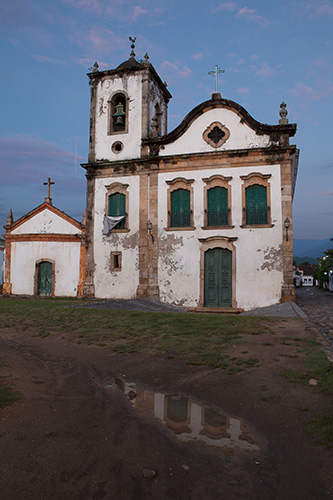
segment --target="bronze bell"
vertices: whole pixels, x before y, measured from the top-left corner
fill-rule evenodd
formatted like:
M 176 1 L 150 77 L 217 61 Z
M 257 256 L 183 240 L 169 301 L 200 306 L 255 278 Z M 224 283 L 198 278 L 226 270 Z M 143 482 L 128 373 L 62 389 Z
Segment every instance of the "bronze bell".
M 122 103 L 120 101 L 119 103 L 115 108 L 116 110 L 114 114 L 113 113 L 113 117 L 115 120 L 115 125 L 117 125 L 124 126 L 125 122 L 125 117 L 126 115 L 124 111 L 124 107 Z

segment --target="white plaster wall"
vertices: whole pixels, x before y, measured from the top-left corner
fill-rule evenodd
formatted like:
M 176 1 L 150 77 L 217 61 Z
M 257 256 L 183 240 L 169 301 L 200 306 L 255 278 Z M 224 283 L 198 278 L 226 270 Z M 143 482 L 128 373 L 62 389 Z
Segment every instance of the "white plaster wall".
M 81 234 L 82 231 L 67 221 L 57 215 L 53 212 L 47 209 L 45 209 L 13 230 L 11 234 L 15 235 L 20 234 L 47 234 L 45 233 L 54 234 Z
M 95 194 L 94 248 L 95 268 L 95 296 L 101 298 L 135 298 L 139 280 L 138 259 L 139 229 L 139 176 L 128 176 L 126 177 L 108 178 L 96 179 Z M 128 218 L 130 231 L 125 233 L 118 233 L 113 231 L 105 237 L 102 233 L 103 225 L 103 219 L 106 207 L 106 194 L 107 190 L 105 186 L 109 185 L 114 182 L 128 184 L 129 208 Z M 110 266 L 110 252 L 122 252 L 122 271 L 112 272 Z
M 130 76 L 124 76 L 124 78 L 106 79 L 99 82 L 97 89 L 96 124 L 95 147 L 96 159 L 120 160 L 136 158 L 140 156 L 141 148 L 142 114 L 142 74 L 135 74 Z M 128 118 L 128 132 L 126 133 L 108 135 L 108 102 L 114 94 L 121 91 L 125 92 L 129 100 L 127 101 L 129 113 Z M 124 146 L 123 151 L 117 154 L 112 152 L 111 148 L 112 144 L 117 141 L 122 142 Z
M 158 211 L 159 227 L 159 263 L 158 273 L 159 277 L 160 297 L 162 301 L 190 307 L 198 306 L 200 294 L 200 252 L 201 244 L 199 239 L 217 235 L 238 238 L 234 243 L 236 250 L 236 296 L 237 306 L 246 310 L 255 307 L 263 307 L 279 302 L 283 278 L 281 246 L 282 239 L 281 182 L 279 165 L 267 165 L 267 166 L 212 169 L 202 171 L 194 170 L 174 173 L 159 174 L 159 207 Z M 252 172 L 258 172 L 271 175 L 269 182 L 271 186 L 271 215 L 273 227 L 253 229 L 241 228 L 242 220 L 242 176 Z M 202 177 L 206 178 L 216 173 L 231 177 L 232 229 L 203 230 L 204 218 L 204 184 Z M 177 177 L 193 179 L 194 213 L 194 224 L 196 229 L 192 231 L 165 231 L 167 224 L 167 181 Z
M 170 144 L 165 145 L 165 148 L 160 151 L 160 156 L 183 154 L 185 150 L 187 154 L 194 153 L 241 149 L 266 147 L 271 143 L 269 135 L 257 135 L 254 130 L 250 128 L 247 124 L 241 123 L 240 118 L 236 113 L 228 109 L 218 108 L 207 111 L 197 118 L 179 139 Z M 229 129 L 230 135 L 224 144 L 218 148 L 214 148 L 207 143 L 203 138 L 204 131 L 216 120 Z
M 35 268 L 36 262 L 42 259 L 50 260 L 55 262 L 55 296 L 76 296 L 79 279 L 80 255 L 80 242 L 38 242 L 12 242 L 11 249 L 11 272 L 12 294 L 34 295 L 34 284 Z

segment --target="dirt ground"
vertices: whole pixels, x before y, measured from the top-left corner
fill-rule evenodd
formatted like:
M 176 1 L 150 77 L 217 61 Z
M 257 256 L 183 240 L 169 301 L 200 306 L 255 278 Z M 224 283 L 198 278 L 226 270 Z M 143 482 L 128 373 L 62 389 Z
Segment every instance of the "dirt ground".
M 235 355 L 259 359 L 259 363 L 239 373 L 228 375 L 222 370 L 199 366 L 189 366 L 171 353 L 166 357 L 147 357 L 139 354 L 115 355 L 108 347 L 80 344 L 74 336 L 54 334 L 46 338 L 34 337 L 34 331 L 0 330 L 0 383 L 8 384 L 21 394 L 21 399 L 13 405 L 0 410 L 0 500 L 28 499 L 41 500 L 103 499 L 132 500 L 233 500 L 237 499 L 294 500 L 319 500 L 333 497 L 333 452 L 311 444 L 303 430 L 312 410 L 319 413 L 332 411 L 331 397 L 322 394 L 316 386 L 292 384 L 278 375 L 286 369 L 302 367 L 303 359 L 297 341 L 287 342 L 282 337 L 313 336 L 301 319 L 282 319 L 270 326 L 275 333 L 251 337 L 232 348 Z M 151 412 L 166 422 L 168 426 L 162 424 Z

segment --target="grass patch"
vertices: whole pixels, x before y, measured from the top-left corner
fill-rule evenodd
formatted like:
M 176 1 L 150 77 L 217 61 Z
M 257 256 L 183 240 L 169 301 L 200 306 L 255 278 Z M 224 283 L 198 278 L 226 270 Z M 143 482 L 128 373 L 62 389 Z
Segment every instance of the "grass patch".
M 0 324 L 4 324 L 24 330 L 33 329 L 33 334 L 44 338 L 56 332 L 62 334 L 74 334 L 77 341 L 102 346 L 108 345 L 117 353 L 128 354 L 136 352 L 157 355 L 171 352 L 176 356 L 181 356 L 186 363 L 210 366 L 235 371 L 236 360 L 230 362 L 225 358 L 225 354 L 230 345 L 238 341 L 267 333 L 271 333 L 268 326 L 270 322 L 267 318 L 212 315 L 200 315 L 193 313 L 161 313 L 72 307 L 82 305 L 88 301 L 80 299 L 44 298 L 46 299 L 26 298 L 0 297 Z M 242 368 L 254 366 L 253 360 L 240 361 Z
M 312 418 L 308 421 L 305 427 L 305 432 L 310 438 L 313 443 L 318 445 L 323 446 L 327 449 L 333 448 L 333 413 L 327 415 L 319 414 L 313 414 Z
M 12 404 L 19 399 L 20 399 L 19 395 L 11 390 L 8 386 L 0 386 L 0 408 L 7 406 Z
M 318 388 L 323 392 L 329 394 L 333 393 L 333 372 L 330 363 L 327 359 L 322 349 L 315 343 L 312 347 L 308 347 L 302 351 L 305 353 L 306 357 L 303 369 L 299 370 L 288 370 L 280 375 L 290 382 L 307 385 L 310 379 L 314 379 L 318 380 Z

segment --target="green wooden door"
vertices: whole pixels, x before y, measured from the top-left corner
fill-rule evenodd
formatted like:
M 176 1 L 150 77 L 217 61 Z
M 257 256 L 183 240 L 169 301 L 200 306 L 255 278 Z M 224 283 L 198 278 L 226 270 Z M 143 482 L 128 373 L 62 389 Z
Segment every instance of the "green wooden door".
M 41 295 L 51 295 L 52 291 L 52 263 L 46 261 L 39 263 L 38 270 L 38 294 Z
M 207 195 L 207 226 L 215 226 L 228 225 L 228 192 L 226 188 L 219 187 L 215 187 L 208 190 Z
M 259 185 L 254 185 L 246 188 L 246 224 L 252 225 L 253 224 L 267 224 L 267 192 L 266 187 Z
M 232 252 L 226 249 L 218 248 L 205 251 L 204 264 L 204 303 L 205 307 L 218 307 L 225 308 L 232 307 Z

